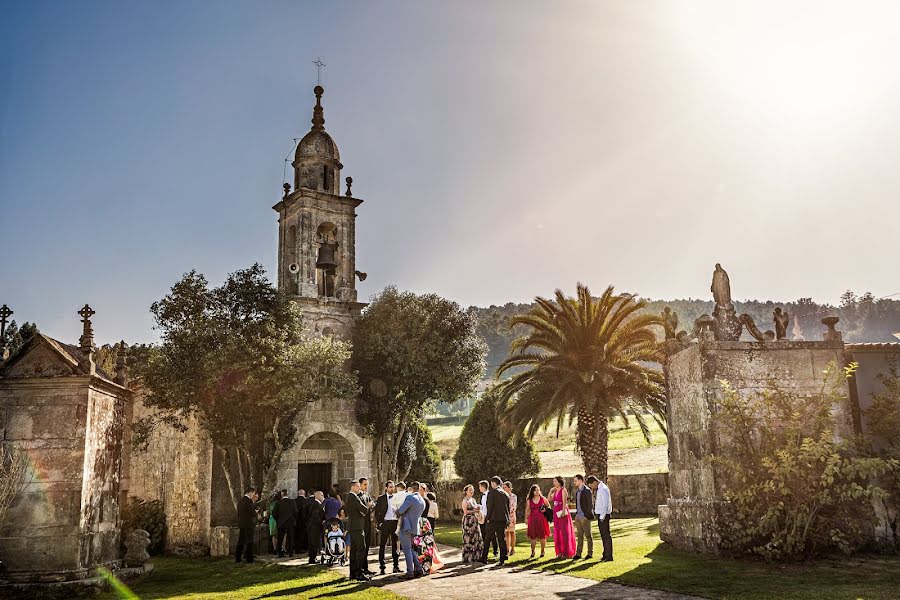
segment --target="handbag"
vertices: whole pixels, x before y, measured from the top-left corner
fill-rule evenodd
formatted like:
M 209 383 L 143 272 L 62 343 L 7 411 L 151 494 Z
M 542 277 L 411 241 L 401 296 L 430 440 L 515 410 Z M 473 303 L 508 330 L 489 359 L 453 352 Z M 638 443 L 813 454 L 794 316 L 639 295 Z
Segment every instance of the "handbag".
M 564 518 L 567 513 L 568 512 L 566 508 L 562 508 L 557 511 L 556 512 L 556 517 L 561 519 Z

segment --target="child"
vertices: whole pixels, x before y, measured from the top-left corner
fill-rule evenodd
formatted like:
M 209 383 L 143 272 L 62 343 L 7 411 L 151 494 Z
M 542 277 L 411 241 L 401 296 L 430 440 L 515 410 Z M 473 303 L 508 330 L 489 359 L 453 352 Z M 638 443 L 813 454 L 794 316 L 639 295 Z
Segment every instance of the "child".
M 336 521 L 331 523 L 331 528 L 326 537 L 326 542 L 328 546 L 329 552 L 332 556 L 339 555 L 343 548 L 344 552 L 349 551 L 349 545 L 345 541 L 344 533 L 341 529 L 340 524 Z
M 344 534 L 345 548 L 345 553 L 344 560 L 349 562 L 349 558 L 351 546 L 351 535 L 349 531 L 349 520 L 345 511 L 342 507 L 338 515 L 338 519 L 341 521 L 343 530 L 347 533 Z

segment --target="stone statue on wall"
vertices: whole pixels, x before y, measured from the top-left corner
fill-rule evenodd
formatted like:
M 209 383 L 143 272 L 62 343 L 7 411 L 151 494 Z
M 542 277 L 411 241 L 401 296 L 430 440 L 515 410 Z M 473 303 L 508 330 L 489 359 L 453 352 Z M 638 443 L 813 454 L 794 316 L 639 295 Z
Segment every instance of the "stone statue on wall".
M 782 340 L 787 338 L 787 330 L 790 319 L 789 314 L 781 309 L 780 307 L 776 307 L 774 311 L 775 334 L 777 340 Z
M 717 263 L 713 274 L 713 278 L 711 286 L 711 291 L 713 294 L 716 306 L 728 307 L 732 306 L 730 284 L 730 280 L 726 271 Z
M 665 334 L 665 339 L 675 339 L 678 325 L 678 315 L 668 307 L 665 307 L 661 315 Z
M 150 535 L 147 531 L 140 529 L 136 529 L 128 532 L 125 543 L 126 549 L 124 559 L 126 566 L 131 567 L 140 567 L 149 561 L 150 556 L 147 549 L 151 541 Z

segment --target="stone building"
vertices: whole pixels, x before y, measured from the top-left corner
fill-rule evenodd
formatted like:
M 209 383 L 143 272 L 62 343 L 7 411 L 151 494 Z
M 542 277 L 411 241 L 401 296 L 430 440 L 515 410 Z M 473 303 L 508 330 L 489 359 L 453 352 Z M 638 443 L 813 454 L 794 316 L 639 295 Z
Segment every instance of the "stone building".
M 38 333 L 0 365 L 0 438 L 5 445 L 18 447 L 27 453 L 31 470 L 23 492 L 13 504 L 0 532 L 0 556 L 6 567 L 6 577 L 13 581 L 61 581 L 94 576 L 98 566 L 119 565 L 119 511 L 125 493 L 122 486 L 122 466 L 126 408 L 132 397 L 125 385 L 123 360 L 115 377 L 103 372 L 94 362 L 94 348 L 90 317 L 93 312 L 86 306 L 82 311 L 85 332 L 78 347 L 69 345 Z

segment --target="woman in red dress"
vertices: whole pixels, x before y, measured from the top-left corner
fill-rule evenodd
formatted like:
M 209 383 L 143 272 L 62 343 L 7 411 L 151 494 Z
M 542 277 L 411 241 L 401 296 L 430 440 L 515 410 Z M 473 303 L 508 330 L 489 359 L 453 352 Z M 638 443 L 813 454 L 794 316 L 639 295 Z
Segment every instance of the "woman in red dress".
M 546 545 L 546 539 L 550 534 L 550 530 L 548 522 L 544 512 L 551 510 L 549 501 L 542 493 L 539 486 L 535 484 L 531 486 L 526 503 L 525 516 L 527 527 L 527 535 L 531 544 L 531 558 L 535 558 L 535 547 L 537 542 L 540 541 L 541 549 L 540 557 L 544 557 Z
M 574 558 L 576 551 L 576 543 L 571 515 L 568 505 L 568 493 L 565 487 L 564 479 L 560 476 L 555 476 L 553 483 L 553 489 L 550 495 L 552 499 L 554 548 L 557 558 Z

